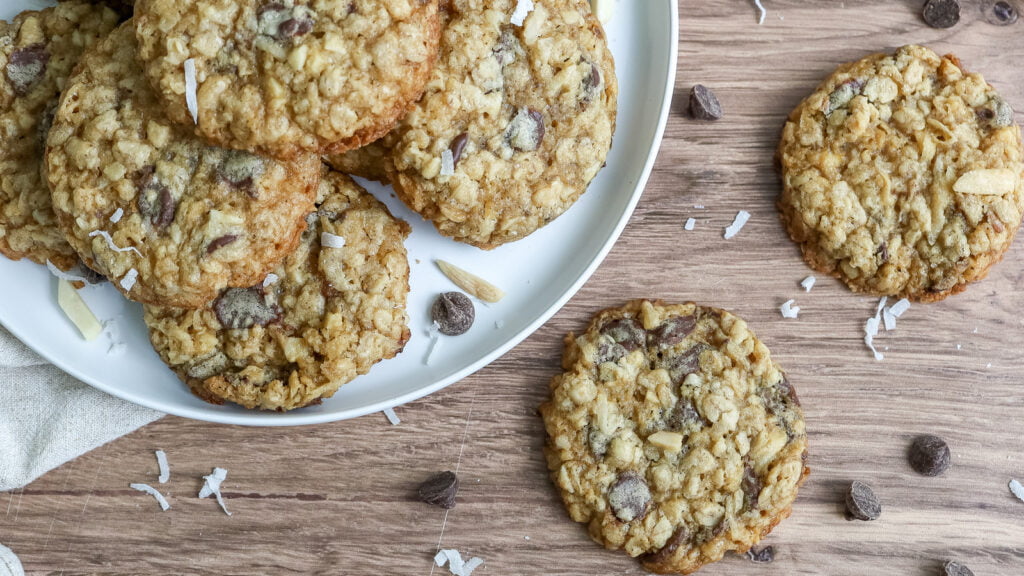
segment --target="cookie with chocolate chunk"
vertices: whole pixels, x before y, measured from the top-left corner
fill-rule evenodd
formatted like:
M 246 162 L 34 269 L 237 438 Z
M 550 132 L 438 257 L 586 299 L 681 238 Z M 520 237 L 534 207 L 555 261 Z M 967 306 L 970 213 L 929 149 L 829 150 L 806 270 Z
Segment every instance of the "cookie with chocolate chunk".
M 410 231 L 408 224 L 392 216 L 384 206 L 346 176 L 326 172 L 320 183 L 319 203 L 296 251 L 268 278 L 254 286 L 224 290 L 214 302 L 198 311 L 146 306 L 144 316 L 153 345 L 161 357 L 199 397 L 212 403 L 233 402 L 250 409 L 285 411 L 309 405 L 333 395 L 340 386 L 401 351 L 410 334 L 406 309 L 409 268 L 404 242 Z M 323 234 L 332 234 L 332 242 L 321 244 Z
M 433 223 L 441 234 L 487 250 L 523 238 L 563 214 L 580 196 L 605 162 L 614 132 L 618 91 L 613 60 L 602 29 L 586 0 L 537 0 L 521 25 L 510 21 L 519 3 L 515 0 L 452 0 L 448 6 L 438 62 L 422 98 L 385 138 L 354 154 L 328 159 L 336 166 L 378 179 L 385 174 L 404 203 Z
M 194 127 L 197 133 L 214 144 L 287 158 L 301 151 L 343 152 L 381 137 L 421 94 L 436 57 L 440 31 L 439 0 L 333 0 L 313 2 L 306 0 L 140 0 L 135 7 L 136 30 L 145 71 L 172 121 Z M 187 107 L 185 62 L 194 62 L 197 100 L 196 121 Z
M 955 56 L 941 57 L 925 47 L 909 45 L 891 54 L 876 54 L 840 67 L 789 115 L 777 153 L 784 187 L 778 205 L 786 228 L 813 269 L 841 278 L 853 291 L 935 302 L 965 289 L 969 283 L 982 279 L 1010 246 L 1024 214 L 1024 150 L 1012 107 L 977 73 L 968 73 Z
M 70 1 L 43 10 L 22 12 L 9 23 L 0 21 L 0 163 L 0 254 L 13 259 L 28 258 L 41 264 L 49 261 L 63 270 L 70 270 L 79 263 L 78 257 L 57 227 L 48 187 L 42 175 L 45 138 L 61 91 L 83 51 L 117 27 L 118 16 L 111 10 L 100 5 L 76 1 Z
M 547 433 L 545 452 L 552 477 L 573 520 L 586 524 L 591 538 L 610 549 L 623 549 L 654 572 L 688 574 L 721 558 L 728 549 L 744 553 L 790 513 L 798 488 L 808 473 L 804 463 L 807 441 L 802 411 L 791 383 L 744 321 L 728 312 L 691 303 L 676 305 L 640 300 L 598 313 L 583 334 L 566 336 L 562 373 L 551 381 L 551 399 L 540 407 Z
M 46 161 L 54 208 L 60 228 L 88 266 L 107 277 L 129 298 L 145 303 L 198 308 L 211 300 L 225 287 L 249 287 L 277 266 L 298 242 L 307 214 L 313 210 L 321 163 L 315 155 L 304 155 L 286 163 L 242 152 L 207 146 L 186 129 L 168 120 L 135 59 L 135 38 L 129 21 L 89 50 L 68 82 L 47 140 Z

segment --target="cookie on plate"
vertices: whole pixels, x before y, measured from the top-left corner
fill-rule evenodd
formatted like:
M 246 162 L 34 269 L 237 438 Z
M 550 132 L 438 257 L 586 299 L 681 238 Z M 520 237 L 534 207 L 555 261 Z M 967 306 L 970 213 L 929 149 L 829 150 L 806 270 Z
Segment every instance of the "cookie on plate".
M 149 78 L 171 119 L 181 124 L 196 125 L 187 103 L 186 62 L 194 63 L 197 92 L 197 133 L 214 144 L 287 158 L 301 151 L 340 152 L 366 144 L 382 136 L 421 94 L 436 57 L 440 33 L 439 0 L 332 0 L 321 2 L 298 0 L 142 0 L 136 4 L 135 19 L 141 58 Z
M 0 119 L 0 253 L 12 259 L 28 258 L 39 263 L 51 262 L 63 270 L 69 270 L 80 261 L 57 227 L 50 197 L 50 191 L 42 175 L 45 138 L 60 92 L 84 50 L 117 26 L 118 16 L 108 8 L 75 0 L 41 10 L 22 12 L 9 23 L 0 23 Z
M 388 135 L 355 158 L 332 158 L 332 164 L 376 178 L 382 171 L 371 162 L 384 157 L 384 169 L 400 198 L 448 237 L 486 249 L 523 238 L 562 214 L 575 202 L 602 167 L 610 147 L 615 124 L 618 93 L 613 61 L 602 29 L 585 0 L 537 0 L 521 24 L 511 22 L 519 4 L 516 0 L 451 0 L 437 64 L 422 98 Z
M 406 310 L 409 268 L 404 242 L 410 231 L 408 224 L 391 216 L 386 207 L 345 176 L 332 171 L 321 178 L 318 209 L 311 216 L 299 246 L 270 277 L 252 287 L 227 289 L 210 305 L 196 311 L 146 306 L 144 315 L 152 343 L 163 360 L 182 378 L 196 395 L 212 403 L 233 402 L 250 409 L 288 410 L 316 403 L 334 394 L 341 385 L 366 372 L 376 363 L 399 354 L 410 335 Z
M 969 283 L 983 278 L 1009 247 L 1024 214 L 1024 149 L 1011 106 L 977 73 L 968 73 L 954 56 L 940 57 L 927 48 L 910 45 L 891 54 L 876 54 L 839 68 L 789 115 L 778 151 L 784 189 L 778 203 L 788 234 L 799 244 L 808 263 L 816 270 L 839 277 L 854 291 L 934 302 L 964 290 Z
M 624 550 L 654 572 L 687 574 L 721 558 L 727 550 L 746 551 L 789 514 L 799 486 L 809 472 L 804 464 L 807 442 L 802 412 L 794 390 L 765 347 L 741 319 L 728 312 L 691 303 L 673 305 L 641 300 L 598 313 L 584 334 L 566 336 L 562 373 L 551 381 L 551 399 L 540 407 L 548 435 L 545 450 L 551 475 L 573 520 L 587 524 L 590 537 L 607 548 Z
M 46 159 L 54 209 L 62 232 L 89 267 L 104 275 L 129 298 L 151 304 L 198 307 L 210 302 L 224 287 L 250 286 L 276 267 L 297 244 L 309 212 L 313 211 L 321 164 L 315 155 L 303 155 L 285 163 L 247 153 L 211 147 L 166 117 L 135 60 L 135 36 L 129 21 L 92 47 L 67 85 L 48 137 Z

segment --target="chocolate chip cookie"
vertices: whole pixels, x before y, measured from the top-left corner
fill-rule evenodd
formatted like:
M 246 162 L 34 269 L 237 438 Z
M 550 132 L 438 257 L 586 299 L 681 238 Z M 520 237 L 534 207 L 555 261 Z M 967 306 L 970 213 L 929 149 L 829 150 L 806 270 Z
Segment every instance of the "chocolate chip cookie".
M 45 138 L 60 92 L 83 50 L 116 28 L 118 17 L 110 8 L 83 2 L 72 1 L 38 11 L 22 12 L 12 22 L 0 24 L 0 128 L 0 253 L 12 259 L 28 258 L 39 263 L 50 261 L 63 270 L 69 270 L 79 262 L 78 257 L 57 228 L 50 198 L 50 191 L 42 176 L 42 166 Z
M 613 61 L 600 25 L 586 0 L 537 0 L 521 25 L 510 22 L 517 0 L 451 0 L 438 61 L 423 97 L 386 137 L 355 158 L 332 158 L 333 164 L 374 177 L 382 173 L 371 162 L 383 157 L 384 169 L 400 198 L 448 237 L 486 249 L 523 238 L 563 213 L 577 200 L 605 162 L 615 128 L 617 87 Z
M 548 435 L 545 450 L 551 475 L 573 520 L 586 524 L 591 538 L 608 548 L 624 550 L 654 572 L 688 574 L 734 550 L 744 553 L 790 513 L 799 486 L 809 472 L 804 464 L 807 442 L 802 412 L 794 388 L 744 321 L 726 311 L 691 304 L 673 305 L 641 300 L 599 313 L 583 334 L 566 336 L 563 371 L 551 381 L 551 399 L 540 407 Z
M 409 336 L 406 302 L 409 268 L 404 242 L 411 229 L 345 175 L 325 172 L 320 184 L 319 203 L 296 251 L 270 277 L 250 287 L 227 289 L 211 304 L 197 311 L 145 306 L 145 317 L 151 341 L 161 357 L 199 397 L 212 403 L 234 402 L 247 408 L 284 411 L 309 405 L 333 395 L 341 385 L 366 372 L 378 361 L 391 358 L 401 351 Z
M 287 158 L 300 151 L 341 152 L 370 142 L 383 135 L 420 95 L 436 58 L 440 29 L 438 0 L 333 0 L 322 2 L 299 0 L 141 0 L 136 4 L 135 19 L 141 57 L 147 74 L 172 121 L 194 126 L 198 134 L 214 144 Z M 190 60 L 195 65 L 196 97 L 195 120 L 188 107 L 185 68 Z
M 841 278 L 854 291 L 935 302 L 965 289 L 969 283 L 983 278 L 1009 247 L 1024 214 L 1024 158 L 1020 130 L 1011 107 L 979 74 L 966 72 L 955 56 L 940 57 L 922 46 L 904 46 L 892 54 L 876 54 L 839 68 L 790 114 L 778 149 L 784 189 L 778 203 L 786 228 L 813 269 Z
M 224 287 L 250 286 L 279 264 L 295 246 L 305 225 L 305 217 L 314 207 L 321 163 L 315 155 L 303 155 L 285 163 L 243 152 L 211 147 L 167 118 L 135 59 L 135 37 L 129 21 L 87 52 L 63 94 L 48 137 L 46 161 L 54 208 L 62 231 L 89 267 L 104 275 L 129 298 L 150 304 L 198 307 L 210 302 Z

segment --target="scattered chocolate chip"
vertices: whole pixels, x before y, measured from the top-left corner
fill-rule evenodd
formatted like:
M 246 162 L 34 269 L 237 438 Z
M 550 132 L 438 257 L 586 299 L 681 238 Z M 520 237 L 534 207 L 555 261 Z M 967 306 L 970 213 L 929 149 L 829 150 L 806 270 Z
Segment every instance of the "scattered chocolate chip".
M 683 341 L 696 327 L 696 319 L 694 315 L 678 316 L 670 318 L 653 330 L 650 334 L 650 339 L 652 344 L 660 348 L 666 348 L 674 346 Z
M 234 242 L 238 239 L 238 235 L 230 234 L 216 238 L 208 244 L 206 250 L 207 254 L 211 254 L 217 250 Z
M 244 191 L 252 197 L 256 196 L 255 180 L 265 171 L 265 160 L 258 156 L 242 151 L 230 151 L 217 167 L 217 175 L 223 182 L 236 189 Z
M 961 6 L 958 0 L 928 0 L 925 4 L 922 13 L 924 21 L 931 27 L 941 29 L 951 28 L 959 22 Z
M 688 425 L 692 423 L 700 423 L 707 425 L 708 423 L 700 414 L 696 409 L 691 399 L 685 398 L 680 398 L 676 403 L 671 412 L 666 420 L 666 426 L 672 430 L 681 430 Z
M 1003 26 L 1014 24 L 1018 18 L 1018 10 L 1012 3 L 1004 0 L 986 0 L 982 5 L 982 11 L 987 22 L 994 25 Z
M 155 226 L 160 229 L 166 228 L 173 220 L 175 215 L 177 205 L 172 197 L 168 188 L 162 185 L 157 192 L 157 209 L 153 216 L 152 221 Z
M 10 55 L 5 69 L 6 75 L 16 96 L 24 96 L 44 74 L 50 55 L 43 43 L 36 43 L 14 50 Z
M 621 318 L 610 322 L 602 326 L 599 330 L 600 335 L 609 337 L 611 342 L 602 339 L 598 347 L 598 363 L 611 362 L 616 362 L 623 357 L 644 345 L 646 341 L 646 333 L 641 324 L 632 318 Z
M 450 336 L 457 336 L 465 333 L 472 327 L 475 317 L 475 309 L 471 300 L 464 294 L 460 292 L 446 292 L 439 295 L 431 307 L 431 316 L 441 333 Z
M 741 489 L 744 495 L 744 510 L 754 510 L 758 508 L 758 501 L 760 493 L 763 487 L 762 483 L 749 462 L 745 464 L 743 477 L 741 483 Z
M 257 325 L 264 326 L 278 319 L 281 311 L 275 306 L 268 305 L 262 290 L 258 287 L 250 288 L 231 288 L 224 291 L 215 301 L 213 306 L 215 313 L 224 329 L 243 329 L 252 327 Z
M 312 31 L 314 22 L 310 19 L 306 18 L 291 18 L 281 23 L 278 28 L 278 33 L 276 37 L 280 40 L 285 40 L 305 35 Z
M 652 496 L 645 480 L 637 472 L 628 471 L 620 474 L 608 493 L 609 504 L 616 517 L 623 522 L 628 522 L 641 519 L 646 515 Z
M 673 384 L 679 384 L 690 374 L 700 371 L 700 359 L 701 355 L 708 347 L 703 344 L 698 344 L 680 353 L 666 356 L 662 361 L 662 365 L 669 373 L 670 378 Z
M 582 96 L 581 101 L 586 105 L 593 101 L 595 97 L 598 93 L 601 86 L 601 74 L 599 68 L 596 63 L 589 62 L 590 68 L 589 74 L 585 74 L 582 83 Z
M 880 515 L 881 511 L 881 505 L 877 497 L 869 485 L 859 481 L 853 481 L 846 495 L 846 504 L 850 519 L 869 521 L 877 519 Z
M 752 547 L 746 553 L 747 558 L 756 563 L 770 563 L 774 561 L 775 552 L 774 547 L 769 545 L 759 550 Z
M 863 86 L 863 82 L 857 79 L 848 79 L 838 86 L 830 93 L 824 114 L 828 116 L 837 110 L 846 106 L 855 96 L 859 94 Z
M 516 150 L 525 152 L 537 150 L 540 146 L 545 135 L 544 117 L 539 111 L 525 107 L 519 109 L 510 122 L 506 134 L 506 139 L 511 147 Z
M 945 576 L 974 576 L 974 573 L 965 565 L 957 561 L 947 561 L 943 567 Z
M 1000 97 L 996 96 L 991 98 L 986 107 L 980 108 L 977 112 L 980 120 L 987 123 L 990 127 L 997 128 L 1011 126 L 1014 120 L 1014 112 L 1011 106 L 1004 100 Z
M 795 389 L 784 375 L 783 379 L 777 384 L 777 388 L 796 406 L 801 406 L 800 401 Z
M 717 120 L 723 118 L 723 112 L 720 103 L 712 90 L 702 85 L 698 84 L 691 89 L 689 100 L 691 114 L 695 119 L 702 120 Z
M 456 507 L 456 496 L 459 486 L 459 481 L 455 473 L 450 471 L 445 471 L 433 475 L 426 479 L 419 485 L 418 492 L 420 500 L 428 504 L 435 505 L 445 509 L 450 509 Z
M 641 557 L 641 561 L 652 564 L 661 564 L 670 559 L 679 547 L 690 539 L 690 533 L 685 525 L 677 528 L 663 547 L 656 552 L 646 554 Z
M 911 445 L 909 453 L 909 461 L 912 468 L 922 475 L 932 477 L 940 475 L 949 468 L 951 456 L 949 447 L 943 439 L 934 435 L 923 435 L 914 439 Z
M 468 133 L 464 132 L 454 138 L 450 146 L 450 150 L 453 158 L 453 166 L 457 166 L 466 145 L 469 139 Z
M 591 450 L 596 457 L 602 457 L 606 454 L 608 446 L 612 438 L 597 428 L 590 428 L 588 435 L 588 443 Z

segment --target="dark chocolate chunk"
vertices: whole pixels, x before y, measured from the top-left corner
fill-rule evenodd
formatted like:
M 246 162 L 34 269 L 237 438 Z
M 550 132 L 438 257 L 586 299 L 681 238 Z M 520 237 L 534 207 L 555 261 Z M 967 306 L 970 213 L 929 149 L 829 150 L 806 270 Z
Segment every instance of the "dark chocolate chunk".
M 305 35 L 312 31 L 314 22 L 310 19 L 306 18 L 291 18 L 281 23 L 278 28 L 277 38 L 280 40 L 285 40 Z
M 959 22 L 961 7 L 958 0 L 928 0 L 924 6 L 922 14 L 924 20 L 930 27 L 941 29 L 951 28 Z
M 450 471 L 445 471 L 433 475 L 426 479 L 419 485 L 418 492 L 420 500 L 426 503 L 438 506 L 445 509 L 450 509 L 456 507 L 456 496 L 459 486 L 459 481 L 455 473 Z
M 475 317 L 475 309 L 471 300 L 464 294 L 460 292 L 446 292 L 439 295 L 431 307 L 431 316 L 441 333 L 450 336 L 455 336 L 463 334 L 469 330 L 473 324 Z
M 700 371 L 700 360 L 701 354 L 709 348 L 703 344 L 698 344 L 680 353 L 671 355 L 666 355 L 661 364 L 669 373 L 670 378 L 673 384 L 680 384 L 690 374 Z
M 258 156 L 242 151 L 230 151 L 217 167 L 217 174 L 219 179 L 235 189 L 244 191 L 252 197 L 256 197 L 255 180 L 265 171 L 265 160 Z
M 957 561 L 947 561 L 943 567 L 944 572 L 942 573 L 946 576 L 974 576 L 974 573 L 965 565 Z
M 846 107 L 853 98 L 860 93 L 863 87 L 863 83 L 858 79 L 848 79 L 835 88 L 830 94 L 824 112 L 827 117 L 838 109 Z
M 749 462 L 745 463 L 743 478 L 741 482 L 741 489 L 743 492 L 745 510 L 753 510 L 758 508 L 758 501 L 763 485 L 760 479 Z
M 542 113 L 531 108 L 519 108 L 515 116 L 511 120 L 506 135 L 506 140 L 514 150 L 527 152 L 537 150 L 540 146 L 545 135 L 544 117 Z
M 687 398 L 680 398 L 676 403 L 671 412 L 666 420 L 667 429 L 679 431 L 691 423 L 697 423 L 707 425 L 708 423 L 700 414 L 695 407 L 692 400 Z
M 881 511 L 881 505 L 877 497 L 869 485 L 859 481 L 853 481 L 846 495 L 846 504 L 850 519 L 869 521 L 877 519 L 880 515 Z
M 909 461 L 912 468 L 922 475 L 932 477 L 940 475 L 950 467 L 951 454 L 947 443 L 940 437 L 933 435 L 923 435 L 914 439 L 909 450 Z
M 275 306 L 269 305 L 260 286 L 250 288 L 231 288 L 224 291 L 215 301 L 213 305 L 214 311 L 224 329 L 246 329 L 257 325 L 264 326 L 278 319 L 281 311 Z
M 457 166 L 466 145 L 469 139 L 468 133 L 464 132 L 454 138 L 450 146 L 450 150 L 453 158 L 453 166 Z
M 647 513 L 652 497 L 646 481 L 636 472 L 629 471 L 620 474 L 609 490 L 608 497 L 609 504 L 613 512 L 618 519 L 625 522 L 642 519 Z
M 632 318 L 620 318 L 607 323 L 599 329 L 599 333 L 612 341 L 610 342 L 602 338 L 598 346 L 598 363 L 611 362 L 616 362 L 630 352 L 638 349 L 646 343 L 647 334 L 642 325 L 636 320 Z
M 10 54 L 5 70 L 6 76 L 12 87 L 13 92 L 18 96 L 25 96 L 44 74 L 50 57 L 50 55 L 43 43 L 36 43 L 15 50 Z
M 146 166 L 134 173 L 133 178 L 139 191 L 136 203 L 140 214 L 149 220 L 152 225 L 159 230 L 163 230 L 174 220 L 177 204 L 170 191 L 157 177 L 154 166 Z
M 659 348 L 666 348 L 674 346 L 682 342 L 685 337 L 692 333 L 696 326 L 696 319 L 694 315 L 672 317 L 653 330 L 650 334 L 651 343 Z
M 775 554 L 774 547 L 769 545 L 759 550 L 752 547 L 746 552 L 746 556 L 754 563 L 770 563 L 774 561 Z
M 207 254 L 211 254 L 217 250 L 236 241 L 239 237 L 233 234 L 229 234 L 217 238 L 209 243 L 206 250 Z
M 670 559 L 682 544 L 690 540 L 690 533 L 686 526 L 680 526 L 675 531 L 663 547 L 656 552 L 646 554 L 641 557 L 641 562 L 652 564 L 660 564 L 665 562 Z
M 698 84 L 691 89 L 689 101 L 690 105 L 690 111 L 693 118 L 700 120 L 717 120 L 723 118 L 723 113 L 721 105 L 713 91 L 705 86 Z

